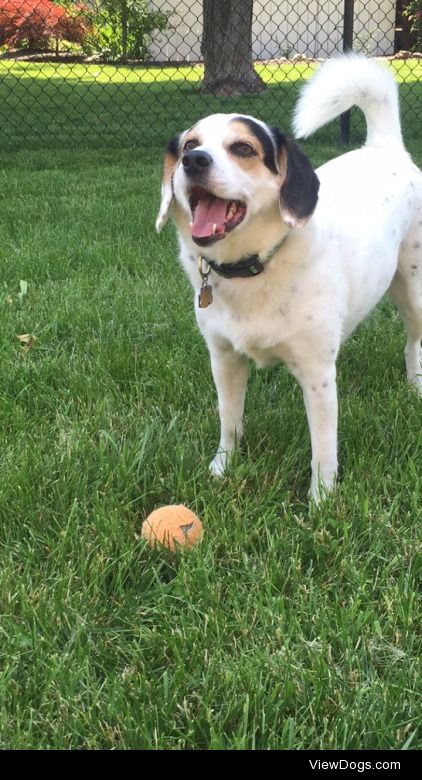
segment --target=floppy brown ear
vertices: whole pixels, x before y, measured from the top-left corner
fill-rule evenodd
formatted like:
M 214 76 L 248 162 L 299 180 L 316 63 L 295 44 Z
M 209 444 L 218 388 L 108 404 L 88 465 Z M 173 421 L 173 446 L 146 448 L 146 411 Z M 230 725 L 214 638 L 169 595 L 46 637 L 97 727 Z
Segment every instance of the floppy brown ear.
M 173 198 L 173 176 L 179 155 L 179 137 L 174 137 L 169 143 L 166 150 L 163 167 L 163 175 L 161 189 L 161 202 L 155 226 L 158 234 L 166 223 L 168 218 Z
M 280 170 L 284 177 L 280 192 L 280 210 L 283 221 L 292 228 L 303 226 L 308 220 L 315 209 L 318 200 L 319 180 L 309 160 L 296 143 L 290 139 L 284 137 L 280 145 L 279 160 Z

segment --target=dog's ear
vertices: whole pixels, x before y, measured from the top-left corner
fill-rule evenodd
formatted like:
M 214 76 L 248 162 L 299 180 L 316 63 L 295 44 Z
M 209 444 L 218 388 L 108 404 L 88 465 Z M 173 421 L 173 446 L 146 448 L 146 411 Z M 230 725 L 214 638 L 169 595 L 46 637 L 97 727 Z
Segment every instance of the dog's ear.
M 278 147 L 279 169 L 283 177 L 280 193 L 280 210 L 283 221 L 291 228 L 304 226 L 315 209 L 318 200 L 319 180 L 308 158 L 295 142 L 273 130 L 274 136 Z
M 179 135 L 170 141 L 167 147 L 164 159 L 163 170 L 163 175 L 161 189 L 161 202 L 155 226 L 158 234 L 166 223 L 168 218 L 170 209 L 173 199 L 173 176 L 179 155 Z

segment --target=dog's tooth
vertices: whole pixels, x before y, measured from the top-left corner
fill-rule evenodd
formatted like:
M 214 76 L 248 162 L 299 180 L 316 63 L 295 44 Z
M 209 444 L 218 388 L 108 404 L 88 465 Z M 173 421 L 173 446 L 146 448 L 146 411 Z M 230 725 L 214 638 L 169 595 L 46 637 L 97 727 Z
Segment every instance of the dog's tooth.
M 217 224 L 214 223 L 212 226 L 212 234 L 215 235 L 217 231 Z

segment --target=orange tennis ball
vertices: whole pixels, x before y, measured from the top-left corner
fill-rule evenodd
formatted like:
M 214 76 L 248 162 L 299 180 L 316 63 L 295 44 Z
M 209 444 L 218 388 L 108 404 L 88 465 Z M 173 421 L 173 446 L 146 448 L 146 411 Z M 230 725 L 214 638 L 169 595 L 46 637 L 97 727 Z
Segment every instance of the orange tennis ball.
M 153 511 L 144 521 L 142 525 L 142 535 L 153 548 L 159 543 L 174 552 L 178 547 L 190 548 L 201 538 L 203 530 L 201 521 L 194 512 L 182 505 L 167 505 L 159 508 Z

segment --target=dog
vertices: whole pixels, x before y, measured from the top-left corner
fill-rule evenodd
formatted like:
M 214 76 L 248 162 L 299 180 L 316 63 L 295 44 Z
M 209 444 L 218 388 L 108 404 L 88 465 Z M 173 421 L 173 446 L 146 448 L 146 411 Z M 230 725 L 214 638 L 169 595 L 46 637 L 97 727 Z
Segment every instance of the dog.
M 421 346 L 422 328 L 422 172 L 414 165 L 402 142 L 397 84 L 387 68 L 361 55 L 347 54 L 326 61 L 304 87 L 295 110 L 293 124 L 295 138 L 306 137 L 356 104 L 364 113 L 368 135 L 363 147 L 346 153 L 315 169 L 296 141 L 250 115 L 215 114 L 201 120 L 170 142 L 165 153 L 160 206 L 155 229 L 160 232 L 171 210 L 178 232 L 180 259 L 194 289 L 196 320 L 207 344 L 217 393 L 221 430 L 219 446 L 210 467 L 212 473 L 221 477 L 243 431 L 242 421 L 247 380 L 248 358 L 260 367 L 282 360 L 302 387 L 310 432 L 312 453 L 310 495 L 317 502 L 335 486 L 337 471 L 337 419 L 336 360 L 341 344 L 368 315 L 388 290 L 408 331 L 405 358 L 408 381 L 422 394 Z

